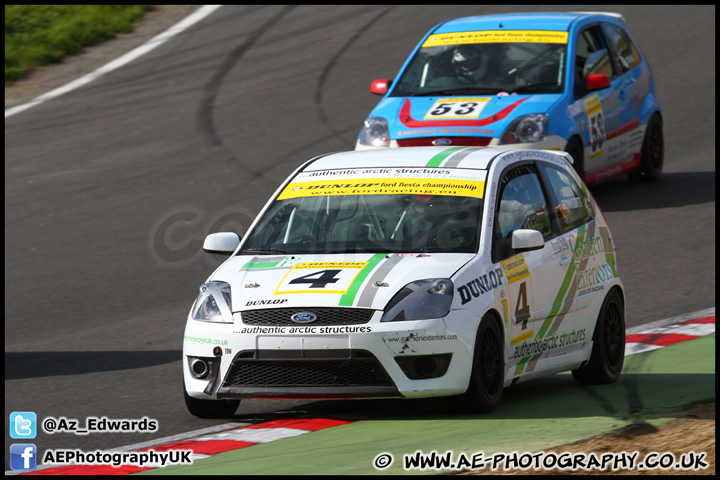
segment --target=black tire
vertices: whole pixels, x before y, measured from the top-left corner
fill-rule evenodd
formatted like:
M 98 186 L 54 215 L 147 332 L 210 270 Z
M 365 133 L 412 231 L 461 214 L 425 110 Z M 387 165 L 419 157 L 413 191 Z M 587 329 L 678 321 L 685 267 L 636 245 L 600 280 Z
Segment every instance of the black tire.
M 572 137 L 566 146 L 565 151 L 571 155 L 573 159 L 573 167 L 580 177 L 580 178 L 584 180 L 584 153 L 583 146 L 581 140 L 577 137 Z
M 662 119 L 658 114 L 654 114 L 649 121 L 642 144 L 642 154 L 641 165 L 639 169 L 628 174 L 631 181 L 644 183 L 655 182 L 660 178 L 664 160 L 664 143 Z
M 467 412 L 484 413 L 494 411 L 502 399 L 505 366 L 504 361 L 504 348 L 503 337 L 497 321 L 489 315 L 482 319 L 476 337 L 474 350 L 472 371 L 468 389 L 465 394 L 458 397 L 457 405 L 462 410 Z
M 625 328 L 624 309 L 621 296 L 617 290 L 613 289 L 606 297 L 601 308 L 593 336 L 593 346 L 590 359 L 585 366 L 572 371 L 572 375 L 579 384 L 609 384 L 617 381 L 621 373 L 624 361 L 625 345 Z
M 240 400 L 206 400 L 196 399 L 188 395 L 183 381 L 183 391 L 185 403 L 188 410 L 192 415 L 201 418 L 212 419 L 229 418 L 233 416 L 240 404 Z

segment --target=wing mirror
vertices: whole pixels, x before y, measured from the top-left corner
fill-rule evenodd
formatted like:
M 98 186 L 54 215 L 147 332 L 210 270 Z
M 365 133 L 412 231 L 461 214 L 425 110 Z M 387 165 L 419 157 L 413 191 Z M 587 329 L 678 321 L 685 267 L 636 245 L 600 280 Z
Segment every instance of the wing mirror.
M 586 87 L 588 92 L 608 88 L 611 86 L 610 79 L 606 75 L 600 74 L 593 74 L 587 76 L 586 83 Z
M 203 250 L 208 253 L 224 255 L 231 255 L 240 244 L 240 238 L 235 232 L 219 232 L 208 235 L 205 240 L 203 246 Z
M 377 79 L 372 82 L 370 88 L 370 92 L 376 94 L 381 95 L 385 95 L 389 89 L 391 84 L 392 84 L 392 80 L 388 79 Z
M 545 243 L 542 235 L 539 231 L 530 229 L 520 229 L 512 231 L 511 244 L 512 249 L 519 253 L 520 252 L 535 250 L 543 248 Z

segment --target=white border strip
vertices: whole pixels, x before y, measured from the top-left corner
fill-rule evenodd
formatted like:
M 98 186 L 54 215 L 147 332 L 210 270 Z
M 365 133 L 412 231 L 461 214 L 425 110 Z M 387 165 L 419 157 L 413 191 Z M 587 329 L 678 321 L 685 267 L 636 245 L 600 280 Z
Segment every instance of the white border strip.
M 64 85 L 39 96 L 28 102 L 5 110 L 5 118 L 21 112 L 67 93 L 91 82 L 105 74 L 119 68 L 158 47 L 170 39 L 206 17 L 223 5 L 204 5 L 172 27 L 150 39 L 135 49 L 108 63 L 94 71 Z

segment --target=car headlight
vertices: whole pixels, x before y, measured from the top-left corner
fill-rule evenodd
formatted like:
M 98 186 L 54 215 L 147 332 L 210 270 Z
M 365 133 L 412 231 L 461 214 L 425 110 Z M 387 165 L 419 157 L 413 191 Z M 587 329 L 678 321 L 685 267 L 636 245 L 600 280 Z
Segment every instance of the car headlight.
M 231 292 L 230 285 L 224 282 L 209 282 L 201 285 L 199 294 L 192 307 L 191 312 L 191 318 L 194 320 L 219 323 L 233 323 L 231 300 Z
M 384 310 L 381 322 L 440 318 L 445 316 L 449 313 L 453 299 L 454 287 L 453 282 L 449 279 L 442 278 L 421 280 L 408 284 L 393 297 Z
M 386 119 L 381 117 L 369 117 L 365 121 L 359 136 L 359 143 L 366 146 L 381 147 L 389 147 L 390 144 L 389 135 L 388 123 Z
M 548 118 L 547 114 L 531 114 L 518 117 L 511 123 L 500 138 L 499 144 L 528 143 L 537 142 L 543 140 L 547 134 Z

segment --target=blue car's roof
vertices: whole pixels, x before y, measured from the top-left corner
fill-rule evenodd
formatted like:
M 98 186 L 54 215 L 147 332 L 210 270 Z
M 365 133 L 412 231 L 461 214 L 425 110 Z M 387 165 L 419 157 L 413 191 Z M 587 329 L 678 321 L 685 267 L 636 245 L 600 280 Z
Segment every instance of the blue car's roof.
M 580 18 L 596 15 L 602 15 L 617 18 L 622 18 L 617 14 L 598 12 L 543 12 L 539 13 L 516 13 L 485 15 L 459 18 L 442 23 L 432 33 L 446 33 L 485 30 L 496 30 L 500 28 L 511 30 L 523 30 L 527 29 L 557 31 L 568 31 L 572 22 Z

